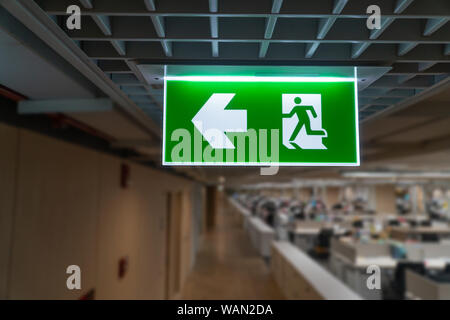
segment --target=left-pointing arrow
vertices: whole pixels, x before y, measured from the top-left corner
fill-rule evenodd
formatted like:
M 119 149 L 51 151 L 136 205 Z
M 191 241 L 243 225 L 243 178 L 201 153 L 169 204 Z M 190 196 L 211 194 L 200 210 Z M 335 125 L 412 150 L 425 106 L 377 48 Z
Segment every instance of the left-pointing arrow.
M 214 149 L 235 149 L 234 145 L 225 134 L 225 132 L 247 132 L 247 110 L 225 110 L 226 107 L 236 94 L 232 94 L 214 93 L 202 107 L 192 120 L 194 125 L 208 142 Z

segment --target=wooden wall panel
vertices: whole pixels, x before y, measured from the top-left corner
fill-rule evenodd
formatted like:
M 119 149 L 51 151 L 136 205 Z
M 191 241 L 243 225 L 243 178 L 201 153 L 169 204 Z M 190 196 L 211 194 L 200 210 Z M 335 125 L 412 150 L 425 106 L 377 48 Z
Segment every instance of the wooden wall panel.
M 17 160 L 18 134 L 18 129 L 0 123 L 0 148 L 1 152 L 0 161 L 0 299 L 7 299 L 7 282 L 11 250 L 11 235 L 13 220 L 13 215 L 15 192 L 15 184 Z
M 109 156 L 101 155 L 100 183 L 99 212 L 99 239 L 98 266 L 97 299 L 137 299 L 138 278 L 137 277 L 139 229 L 139 209 L 137 196 L 134 194 L 135 186 L 130 186 L 129 189 L 122 189 L 120 185 L 120 174 L 121 160 Z M 128 268 L 124 277 L 119 280 L 119 260 L 123 258 L 128 259 Z M 134 178 L 140 173 L 132 167 L 130 171 L 130 176 Z
M 162 299 L 166 297 L 166 283 L 167 192 L 180 193 L 180 203 L 178 216 L 180 248 L 178 252 L 180 288 L 190 269 L 192 238 L 191 191 L 193 182 L 130 162 L 131 184 L 126 190 L 120 187 L 120 173 L 121 159 L 28 131 L 0 126 L 0 146 L 5 153 L 0 158 L 0 223 L 0 298 L 7 297 L 14 299 L 77 299 L 92 289 L 96 290 L 96 299 Z M 80 265 L 82 274 L 82 291 L 69 291 L 66 286 L 66 267 L 73 264 Z M 119 261 L 122 257 L 128 259 L 128 270 L 124 278 L 118 278 Z M 11 265 L 10 277 L 7 278 L 7 267 Z M 11 285 L 8 294 L 6 287 L 8 281 Z M 10 251 L 12 259 L 8 262 Z M 16 180 L 13 174 L 17 171 Z M 15 189 L 14 180 L 18 183 Z
M 377 214 L 396 214 L 396 206 L 395 185 L 377 185 L 375 189 L 376 205 L 376 210 Z
M 98 299 L 165 299 L 166 259 L 166 237 L 167 191 L 172 190 L 177 190 L 189 184 L 179 179 L 170 177 L 163 173 L 133 164 L 129 164 L 131 184 L 127 189 L 122 189 L 119 185 L 121 160 L 108 156 L 102 156 L 99 234 L 99 262 Z M 129 262 L 129 269 L 127 275 L 122 279 L 118 279 L 118 265 L 119 259 L 127 257 Z M 182 215 L 178 214 L 175 219 L 180 219 Z
M 181 249 L 182 231 L 181 233 L 182 225 L 182 196 L 181 192 L 170 192 L 170 207 L 168 221 L 168 243 L 166 244 L 168 248 L 167 255 L 168 253 L 167 262 L 167 272 L 166 276 L 167 282 L 167 288 L 166 297 L 169 299 L 174 299 L 178 298 L 181 291 L 180 277 L 181 271 Z
M 191 269 L 191 252 L 193 243 L 192 232 L 192 201 L 191 194 L 187 191 L 182 193 L 182 212 L 181 242 L 181 274 L 180 276 L 181 282 L 183 285 Z
M 326 204 L 328 208 L 332 208 L 333 206 L 339 202 L 340 188 L 338 187 L 327 187 L 326 190 Z
M 96 242 L 99 157 L 97 153 L 60 141 L 24 130 L 20 130 L 19 160 L 17 196 L 14 229 L 10 295 L 10 299 L 75 299 L 95 286 L 96 268 Z M 73 264 L 81 267 L 82 275 L 82 291 L 69 291 L 66 286 L 66 267 Z

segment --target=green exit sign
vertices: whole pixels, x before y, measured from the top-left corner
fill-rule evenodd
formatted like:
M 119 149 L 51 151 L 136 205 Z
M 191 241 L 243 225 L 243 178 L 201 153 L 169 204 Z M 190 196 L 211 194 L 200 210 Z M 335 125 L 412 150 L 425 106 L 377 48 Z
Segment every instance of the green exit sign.
M 186 165 L 263 166 L 268 165 L 291 166 L 359 166 L 359 146 L 357 88 L 356 77 L 308 77 L 242 76 L 165 76 L 163 147 L 163 165 Z

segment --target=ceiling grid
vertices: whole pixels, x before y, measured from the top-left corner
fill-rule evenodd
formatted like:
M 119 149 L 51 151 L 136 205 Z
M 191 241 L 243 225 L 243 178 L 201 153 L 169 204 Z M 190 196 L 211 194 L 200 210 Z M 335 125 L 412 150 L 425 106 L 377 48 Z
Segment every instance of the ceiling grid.
M 171 63 L 186 64 L 249 64 L 391 66 L 392 70 L 360 92 L 360 119 L 364 122 L 395 106 L 448 80 L 450 70 L 450 0 L 433 0 L 432 7 L 427 0 L 321 0 L 309 1 L 287 0 L 198 0 L 190 1 L 168 0 L 132 0 L 122 1 L 100 0 L 79 0 L 83 13 L 82 29 L 73 31 L 65 30 L 68 36 L 80 43 L 84 52 L 99 65 L 124 92 L 152 118 L 160 123 L 162 118 L 163 88 L 159 85 L 146 82 L 136 66 L 142 63 L 160 65 Z M 66 16 L 66 8 L 76 0 L 35 0 L 50 16 Z M 369 30 L 366 26 L 367 6 L 378 4 L 382 11 L 381 29 Z

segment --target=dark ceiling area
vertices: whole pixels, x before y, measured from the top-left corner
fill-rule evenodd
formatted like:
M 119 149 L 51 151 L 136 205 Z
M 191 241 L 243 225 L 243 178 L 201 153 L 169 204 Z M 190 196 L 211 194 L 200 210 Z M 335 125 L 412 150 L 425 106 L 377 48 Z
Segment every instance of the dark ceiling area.
M 169 0 L 61 0 L 11 1 L 3 0 L 2 4 L 6 10 L 100 90 L 102 96 L 114 96 L 123 108 L 119 113 L 83 115 L 74 113 L 67 115 L 113 137 L 112 145 L 129 146 L 142 155 L 142 159 L 159 159 L 160 138 L 162 129 L 164 89 L 161 76 L 150 81 L 143 75 L 139 66 L 149 65 L 161 70 L 164 65 L 250 65 L 384 67 L 389 70 L 359 91 L 359 112 L 361 136 L 362 166 L 373 168 L 394 166 L 418 156 L 426 157 L 407 166 L 421 166 L 433 159 L 442 159 L 436 167 L 448 169 L 450 141 L 450 0 L 321 0 L 309 1 L 287 0 L 195 0 L 191 1 Z M 214 180 L 221 175 L 242 178 L 244 172 L 251 176 L 254 170 L 246 168 L 179 168 L 197 177 Z M 66 30 L 67 7 L 74 4 L 81 7 L 81 30 Z M 335 174 L 335 169 L 286 168 L 281 171 L 280 180 L 298 172 L 309 175 Z M 367 7 L 377 4 L 381 9 L 381 29 L 368 30 L 366 23 L 368 18 Z

